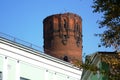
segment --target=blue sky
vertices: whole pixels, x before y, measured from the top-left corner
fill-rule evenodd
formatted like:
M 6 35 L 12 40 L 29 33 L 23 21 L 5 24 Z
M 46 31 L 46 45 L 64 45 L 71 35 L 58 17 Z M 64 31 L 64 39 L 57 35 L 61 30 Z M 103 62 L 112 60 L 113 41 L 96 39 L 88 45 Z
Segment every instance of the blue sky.
M 103 48 L 105 47 L 98 48 L 98 45 L 100 42 L 99 38 L 94 36 L 95 33 L 100 33 L 104 30 L 100 30 L 98 27 L 98 24 L 95 22 L 100 19 L 101 19 L 101 14 L 97 14 L 92 12 L 92 8 L 91 7 L 93 3 L 92 4 L 92 0 L 0 0 L 0 32 L 5 33 L 23 40 L 34 44 L 41 47 L 42 49 L 43 45 L 43 19 L 50 15 L 55 14 L 63 13 L 67 12 L 71 12 L 77 14 L 81 16 L 83 21 L 82 20 L 82 25 L 83 33 L 82 31 L 83 37 L 83 53 L 87 54 L 85 55 L 90 54 L 99 51 L 111 51 L 114 49 Z

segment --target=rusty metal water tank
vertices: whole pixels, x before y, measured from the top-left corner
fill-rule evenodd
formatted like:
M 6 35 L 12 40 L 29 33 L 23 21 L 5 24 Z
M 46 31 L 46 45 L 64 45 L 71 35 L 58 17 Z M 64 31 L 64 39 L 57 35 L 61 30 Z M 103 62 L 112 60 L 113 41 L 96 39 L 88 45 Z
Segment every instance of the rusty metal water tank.
M 82 60 L 82 21 L 81 17 L 75 14 L 71 13 L 65 13 L 61 14 L 57 14 L 46 17 L 43 21 L 44 33 L 44 52 L 49 55 L 53 56 L 57 58 L 62 59 L 66 61 L 72 61 L 74 59 Z

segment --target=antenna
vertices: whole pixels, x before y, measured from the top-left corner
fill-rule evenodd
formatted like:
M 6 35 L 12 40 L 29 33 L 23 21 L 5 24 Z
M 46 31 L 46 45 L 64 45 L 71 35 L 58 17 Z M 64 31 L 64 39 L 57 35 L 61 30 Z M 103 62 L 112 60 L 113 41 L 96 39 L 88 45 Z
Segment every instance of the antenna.
M 66 14 L 67 11 L 64 7 L 64 11 Z

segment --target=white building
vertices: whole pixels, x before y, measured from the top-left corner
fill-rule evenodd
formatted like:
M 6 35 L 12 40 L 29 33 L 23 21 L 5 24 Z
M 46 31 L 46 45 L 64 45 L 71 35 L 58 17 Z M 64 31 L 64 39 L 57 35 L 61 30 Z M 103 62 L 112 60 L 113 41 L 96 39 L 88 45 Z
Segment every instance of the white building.
M 20 40 L 16 39 L 12 37 L 10 37 L 0 33 L 0 80 L 80 80 L 82 72 L 82 70 L 80 70 L 69 63 L 53 57 L 46 54 L 44 54 L 37 50 L 30 47 L 30 46 L 23 44 L 21 44 Z

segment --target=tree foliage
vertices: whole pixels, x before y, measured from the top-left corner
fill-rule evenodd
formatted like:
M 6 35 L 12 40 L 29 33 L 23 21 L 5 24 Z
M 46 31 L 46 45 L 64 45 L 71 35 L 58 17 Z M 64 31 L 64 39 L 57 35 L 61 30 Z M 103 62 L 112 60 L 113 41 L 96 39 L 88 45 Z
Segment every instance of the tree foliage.
M 93 12 L 97 13 L 101 13 L 103 14 L 102 19 L 103 20 L 98 21 L 99 25 L 99 28 L 101 28 L 105 27 L 107 29 L 102 33 L 98 35 L 101 37 L 101 45 L 107 47 L 111 47 L 112 45 L 115 49 L 120 50 L 120 0 L 93 0 L 93 4 L 92 8 L 94 9 Z
M 120 76 L 120 53 L 113 55 L 101 55 L 102 62 L 103 62 L 108 65 L 109 70 L 107 72 L 106 69 L 104 75 L 108 77 L 108 80 L 119 80 Z
M 98 71 L 100 75 L 101 73 L 102 77 L 103 77 L 107 78 L 104 80 L 119 80 L 120 76 L 120 53 L 116 53 L 112 55 L 108 54 L 100 54 L 99 56 L 100 62 L 101 60 L 102 67 L 96 65 L 95 63 L 91 62 L 93 60 L 89 59 L 86 59 L 85 63 L 80 62 L 82 61 L 76 60 L 74 63 L 74 65 L 77 67 L 86 71 L 89 71 L 94 74 L 98 74 Z

